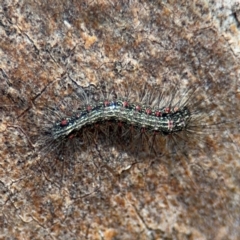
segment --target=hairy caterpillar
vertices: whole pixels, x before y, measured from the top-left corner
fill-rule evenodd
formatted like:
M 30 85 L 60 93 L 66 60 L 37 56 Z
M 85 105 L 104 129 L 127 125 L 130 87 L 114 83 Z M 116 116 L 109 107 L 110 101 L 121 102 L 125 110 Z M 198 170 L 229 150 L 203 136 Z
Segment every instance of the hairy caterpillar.
M 103 81 L 98 86 L 91 85 L 87 87 L 78 86 L 72 90 L 73 86 L 67 85 L 72 93 L 62 97 L 58 103 L 52 101 L 42 106 L 35 106 L 28 111 L 25 128 L 29 135 L 39 156 L 37 163 L 38 169 L 51 181 L 62 186 L 65 181 L 73 180 L 70 186 L 74 188 L 74 193 L 79 192 L 80 196 L 95 190 L 100 185 L 102 176 L 119 174 L 135 164 L 147 159 L 161 161 L 165 159 L 177 161 L 183 156 L 187 158 L 191 155 L 201 155 L 203 152 L 209 156 L 214 152 L 210 132 L 218 132 L 226 127 L 227 121 L 223 121 L 224 117 L 215 105 L 214 100 L 206 97 L 206 93 L 199 83 L 192 86 L 166 83 L 161 86 L 157 85 L 131 83 L 114 83 Z

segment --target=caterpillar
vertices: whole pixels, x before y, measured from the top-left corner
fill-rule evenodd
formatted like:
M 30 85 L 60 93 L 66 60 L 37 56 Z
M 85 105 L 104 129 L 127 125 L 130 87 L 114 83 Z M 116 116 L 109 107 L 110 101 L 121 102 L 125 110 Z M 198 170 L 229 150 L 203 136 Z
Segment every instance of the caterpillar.
M 123 92 L 117 95 L 112 89 L 111 92 L 107 92 L 107 96 L 101 92 L 101 86 L 100 89 L 100 95 L 98 101 L 92 101 L 86 94 L 82 88 L 82 94 L 84 98 L 83 102 L 78 111 L 71 116 L 60 119 L 51 128 L 46 130 L 46 134 L 49 138 L 51 144 L 55 145 L 70 138 L 76 137 L 79 131 L 88 126 L 92 126 L 97 127 L 101 124 L 110 123 L 115 124 L 116 126 L 114 131 L 120 130 L 122 133 L 120 137 L 126 136 L 126 131 L 121 131 L 125 128 L 133 129 L 132 131 L 148 132 L 154 135 L 157 134 L 165 135 L 174 134 L 185 130 L 189 127 L 189 123 L 193 115 L 187 105 L 189 99 L 184 100 L 182 99 L 177 102 L 174 99 L 170 98 L 165 102 L 165 106 L 161 106 L 161 93 L 157 93 L 156 99 L 151 103 L 149 96 L 155 93 L 149 93 L 149 89 L 145 89 L 146 93 L 141 96 L 137 96 L 137 102 L 131 102 L 131 97 L 124 96 Z
M 206 97 L 206 92 L 199 83 L 183 86 L 183 83 L 173 84 L 166 83 L 161 85 L 156 84 L 124 83 L 116 83 L 109 81 L 103 81 L 96 85 L 90 85 L 86 87 L 65 84 L 63 79 L 63 84 L 67 89 L 67 94 L 61 97 L 59 101 L 51 101 L 47 98 L 44 106 L 34 106 L 27 113 L 24 129 L 28 132 L 36 152 L 39 156 L 36 166 L 38 170 L 44 173 L 45 177 L 59 186 L 62 186 L 71 179 L 71 186 L 74 197 L 77 191 L 81 196 L 96 190 L 100 183 L 102 178 L 109 174 L 120 174 L 135 164 L 143 162 L 147 159 L 159 161 L 177 161 L 184 156 L 187 160 L 192 153 L 199 156 L 203 153 L 209 156 L 214 153 L 213 138 L 210 132 L 219 132 L 226 128 L 228 122 L 223 120 L 222 112 L 216 107 L 214 100 Z

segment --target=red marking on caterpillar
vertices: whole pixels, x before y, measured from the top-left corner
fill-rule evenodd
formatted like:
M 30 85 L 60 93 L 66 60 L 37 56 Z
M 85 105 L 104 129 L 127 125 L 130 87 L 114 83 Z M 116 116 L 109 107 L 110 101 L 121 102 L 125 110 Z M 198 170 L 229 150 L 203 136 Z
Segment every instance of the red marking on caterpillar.
M 106 107 L 110 105 L 110 102 L 106 100 L 104 102 L 104 106 Z
M 168 107 L 165 108 L 165 113 L 170 113 L 170 108 Z
M 87 111 L 90 112 L 92 111 L 92 106 L 87 106 Z
M 128 102 L 127 101 L 123 101 L 123 107 L 126 108 L 129 106 Z
M 141 107 L 138 105 L 137 104 L 135 108 L 136 110 L 137 111 L 141 111 Z
M 158 117 L 162 116 L 162 115 L 161 111 L 155 111 L 155 115 Z
M 147 108 L 146 110 L 146 114 L 149 115 L 152 113 L 151 109 Z
M 168 131 L 169 129 L 171 132 L 174 127 L 174 122 L 172 120 L 168 120 Z
M 68 125 L 68 121 L 65 119 L 64 119 L 60 122 L 60 126 L 63 126 L 61 127 L 66 126 Z

